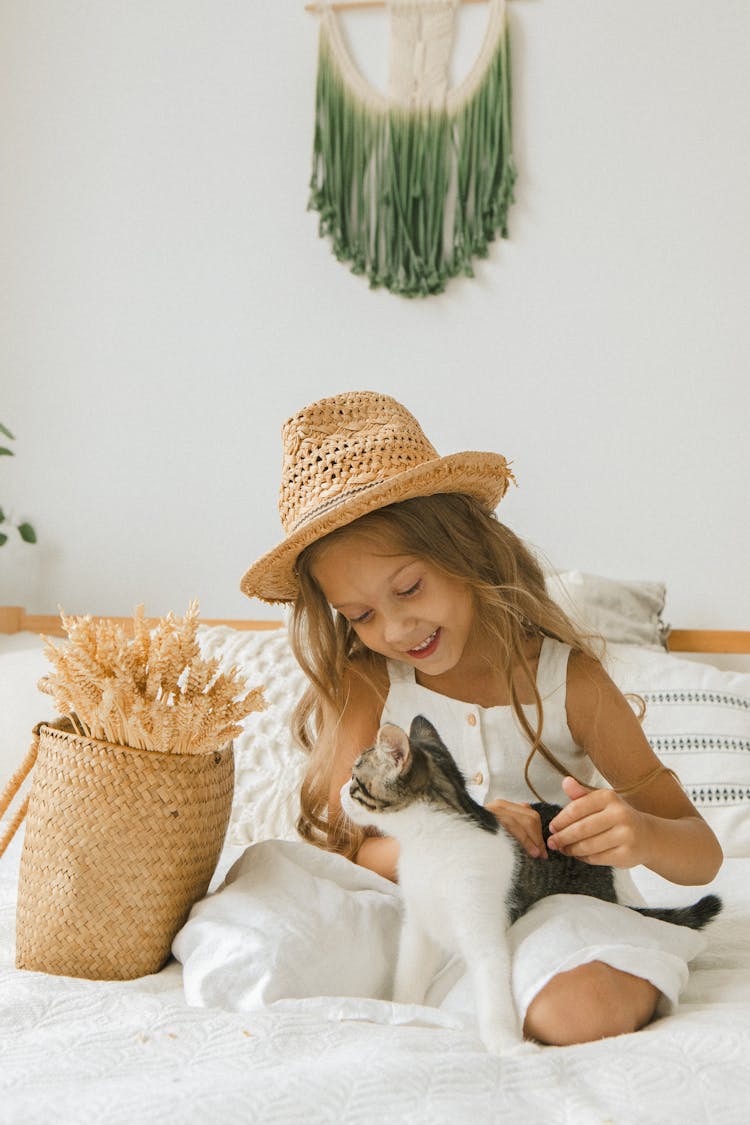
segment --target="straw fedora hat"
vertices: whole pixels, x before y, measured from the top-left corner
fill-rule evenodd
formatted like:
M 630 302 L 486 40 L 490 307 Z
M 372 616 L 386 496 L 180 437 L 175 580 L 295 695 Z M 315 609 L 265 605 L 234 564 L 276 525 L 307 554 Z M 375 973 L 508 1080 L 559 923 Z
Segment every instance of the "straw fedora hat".
M 492 512 L 506 491 L 512 474 L 504 456 L 483 452 L 464 452 L 440 457 L 411 413 L 392 397 L 374 392 L 348 392 L 315 402 L 294 415 L 282 427 L 283 459 L 279 511 L 286 538 L 252 565 L 242 577 L 241 589 L 246 595 L 274 603 L 294 601 L 298 587 L 294 564 L 302 550 L 327 534 L 378 508 L 415 497 L 446 493 L 466 493 L 476 498 Z

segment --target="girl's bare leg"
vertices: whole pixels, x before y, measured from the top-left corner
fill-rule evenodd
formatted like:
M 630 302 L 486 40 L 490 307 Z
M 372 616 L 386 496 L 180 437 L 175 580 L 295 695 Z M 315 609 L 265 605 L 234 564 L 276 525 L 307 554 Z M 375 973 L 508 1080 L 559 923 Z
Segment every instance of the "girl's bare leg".
M 648 981 L 612 967 L 602 962 L 595 961 L 557 975 L 539 992 L 528 1008 L 524 1025 L 524 1035 L 545 1044 L 563 1046 L 634 1032 L 649 1022 L 653 1017 L 660 994 L 659 990 Z

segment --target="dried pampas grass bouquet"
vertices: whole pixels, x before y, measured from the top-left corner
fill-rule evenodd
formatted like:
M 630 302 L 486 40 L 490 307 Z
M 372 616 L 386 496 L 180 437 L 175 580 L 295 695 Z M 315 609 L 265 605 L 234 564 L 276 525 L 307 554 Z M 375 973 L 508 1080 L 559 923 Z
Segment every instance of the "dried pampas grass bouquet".
M 144 618 L 143 605 L 136 608 L 131 629 L 110 620 L 60 615 L 69 642 L 58 648 L 47 637 L 45 652 L 55 671 L 39 680 L 39 689 L 53 697 L 58 713 L 67 717 L 80 735 L 112 744 L 161 753 L 192 754 L 216 752 L 242 731 L 241 722 L 250 713 L 264 709 L 263 687 L 250 688 L 236 668 L 220 672 L 218 659 L 204 659 L 197 640 L 199 604 L 191 601 L 183 619 L 170 614 L 152 624 Z

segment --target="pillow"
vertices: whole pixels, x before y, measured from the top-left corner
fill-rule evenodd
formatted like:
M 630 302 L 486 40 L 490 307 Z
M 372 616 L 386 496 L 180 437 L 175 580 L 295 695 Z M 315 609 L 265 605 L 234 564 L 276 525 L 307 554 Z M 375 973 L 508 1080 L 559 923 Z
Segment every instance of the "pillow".
M 750 856 L 750 673 L 724 671 L 711 665 L 680 659 L 673 655 L 631 645 L 610 644 L 607 648 L 606 663 L 611 676 L 621 691 L 638 693 L 647 705 L 642 727 L 650 744 L 663 763 L 677 773 L 691 799 L 717 835 L 727 856 Z
M 293 740 L 290 727 L 292 711 L 306 684 L 306 680 L 293 655 L 285 628 L 261 631 L 239 631 L 226 626 L 201 627 L 197 633 L 203 655 L 217 658 L 223 667 L 236 666 L 247 678 L 249 687 L 264 685 L 266 704 L 265 711 L 252 713 L 243 723 L 243 733 L 235 739 L 235 792 L 227 839 L 230 844 L 249 844 L 269 838 L 299 839 L 295 826 L 299 810 L 299 792 L 308 758 Z
M 666 646 L 667 627 L 661 617 L 664 608 L 666 589 L 664 583 L 639 581 L 622 581 L 583 573 L 577 570 L 548 575 L 546 581 L 548 593 L 575 623 L 586 631 L 601 635 L 609 642 L 641 645 L 663 650 Z
M 187 1004 L 241 1011 L 262 1008 L 280 1000 L 324 996 L 390 998 L 400 923 L 400 897 L 397 888 L 386 879 L 343 858 L 297 841 L 265 841 L 248 848 L 232 867 L 219 891 L 194 905 L 187 922 L 174 939 L 172 951 L 183 966 L 183 982 Z

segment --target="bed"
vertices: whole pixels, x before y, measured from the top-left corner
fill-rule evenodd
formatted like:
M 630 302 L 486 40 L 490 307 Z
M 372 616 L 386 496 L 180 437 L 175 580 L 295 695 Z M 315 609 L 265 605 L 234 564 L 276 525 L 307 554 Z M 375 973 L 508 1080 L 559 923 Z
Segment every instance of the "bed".
M 348 951 L 320 931 L 274 932 L 260 911 L 250 938 L 255 958 L 237 974 L 237 987 L 190 990 L 182 965 L 173 959 L 156 975 L 125 982 L 90 981 L 19 971 L 14 968 L 15 891 L 22 840 L 20 832 L 0 862 L 0 1122 L 321 1122 L 552 1122 L 588 1123 L 746 1122 L 750 1092 L 750 674 L 747 668 L 750 633 L 667 633 L 662 620 L 664 589 L 657 583 L 613 583 L 572 572 L 555 579 L 557 596 L 585 622 L 608 638 L 606 661 L 619 687 L 645 697 L 645 733 L 666 764 L 676 769 L 689 793 L 722 839 L 726 861 L 712 888 L 722 895 L 726 909 L 710 927 L 677 1011 L 636 1034 L 569 1048 L 540 1048 L 499 1060 L 485 1053 L 470 1018 L 439 1007 L 394 1005 L 381 983 L 358 996 L 356 976 L 337 992 L 325 967 L 344 963 Z M 210 890 L 215 890 L 235 860 L 244 855 L 259 870 L 272 850 L 317 875 L 317 853 L 294 835 L 295 797 L 305 763 L 285 732 L 289 711 L 303 685 L 283 630 L 266 621 L 205 624 L 201 645 L 267 686 L 268 710 L 251 716 L 235 746 L 237 772 L 234 803 L 227 841 Z M 46 667 L 38 632 L 55 630 L 55 620 L 28 616 L 12 606 L 0 610 L 0 786 L 22 758 L 32 723 L 49 717 L 48 702 L 33 686 Z M 385 960 L 397 938 L 398 892 L 376 876 L 363 872 L 363 882 L 332 904 L 358 902 L 350 923 L 367 956 L 368 909 L 391 911 Z M 635 870 L 636 882 L 648 900 L 668 905 L 691 901 L 706 890 L 671 886 L 645 870 Z M 278 968 L 284 957 L 296 959 L 297 974 Z M 728 649 L 730 657 L 696 655 Z

